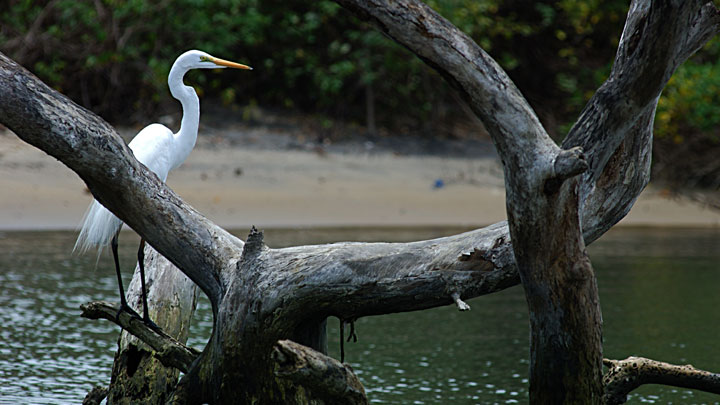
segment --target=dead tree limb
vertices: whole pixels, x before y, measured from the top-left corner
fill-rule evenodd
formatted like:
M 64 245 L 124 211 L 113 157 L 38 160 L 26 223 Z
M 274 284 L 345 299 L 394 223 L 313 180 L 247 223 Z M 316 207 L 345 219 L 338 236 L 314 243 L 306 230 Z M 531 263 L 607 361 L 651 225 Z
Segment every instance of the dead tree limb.
M 660 384 L 699 390 L 716 394 L 720 394 L 720 374 L 697 369 L 691 365 L 675 365 L 640 357 L 629 357 L 623 360 L 616 360 L 604 359 L 603 361 L 608 370 L 604 377 L 605 393 L 605 403 L 609 405 L 622 404 L 626 402 L 629 393 L 640 386 L 646 384 Z
M 192 348 L 187 347 L 162 331 L 156 331 L 145 325 L 141 319 L 133 317 L 125 311 L 120 311 L 120 306 L 100 301 L 95 301 L 81 305 L 82 316 L 89 319 L 105 319 L 117 324 L 122 328 L 140 339 L 154 350 L 154 356 L 169 367 L 173 367 L 185 372 L 189 370 L 192 363 L 198 356 L 201 353 Z
M 583 227 L 586 242 L 590 243 L 609 229 L 628 213 L 639 193 L 649 182 L 654 115 L 661 92 L 676 69 L 720 30 L 720 14 L 712 2 L 696 1 L 681 2 L 663 1 L 633 1 L 631 5 L 610 76 L 588 102 L 562 144 L 563 148 L 581 146 L 588 157 L 589 169 L 584 175 L 580 187 L 580 197 L 584 203 L 582 207 Z
M 294 381 L 311 391 L 311 396 L 329 404 L 338 403 L 353 405 L 369 404 L 368 400 L 362 385 L 351 367 L 323 354 L 304 346 L 288 340 L 280 340 L 275 346 L 271 356 L 278 366 L 275 372 L 277 376 Z

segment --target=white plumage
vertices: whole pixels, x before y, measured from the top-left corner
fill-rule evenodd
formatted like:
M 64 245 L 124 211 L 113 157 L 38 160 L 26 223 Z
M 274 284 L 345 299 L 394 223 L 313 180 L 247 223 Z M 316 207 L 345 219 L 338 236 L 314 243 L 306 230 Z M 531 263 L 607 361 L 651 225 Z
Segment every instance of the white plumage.
M 180 130 L 174 134 L 166 127 L 160 124 L 151 124 L 139 132 L 128 145 L 136 159 L 152 171 L 164 182 L 171 170 L 181 165 L 189 155 L 196 142 L 200 115 L 199 100 L 194 89 L 183 84 L 183 77 L 189 70 L 207 68 L 211 69 L 229 67 L 241 69 L 252 69 L 245 65 L 216 58 L 202 51 L 192 50 L 181 54 L 174 63 L 169 74 L 168 83 L 171 94 L 182 103 L 183 115 Z M 127 305 L 124 294 L 117 256 L 117 236 L 124 223 L 95 199 L 86 212 L 81 230 L 73 250 L 83 253 L 92 248 L 98 248 L 98 256 L 104 246 L 112 245 L 121 298 L 121 308 L 133 312 Z M 143 286 L 143 319 L 148 323 L 153 325 L 148 316 L 144 280 L 144 271 L 141 254 L 145 241 L 141 240 L 139 256 L 141 275 Z
M 171 169 L 171 159 L 173 152 L 174 136 L 171 130 L 160 124 L 151 124 L 139 132 L 128 145 L 138 161 L 142 163 L 152 171 L 164 182 L 167 178 L 168 174 Z M 94 200 L 89 207 L 85 215 L 83 225 L 74 248 L 78 252 L 83 253 L 92 248 L 98 248 L 100 252 L 103 247 L 107 246 L 123 225 L 122 221 L 96 200 Z
M 183 110 L 183 116 L 180 131 L 174 135 L 168 128 L 160 124 L 151 124 L 139 132 L 128 145 L 137 159 L 157 175 L 162 181 L 166 180 L 169 172 L 183 163 L 195 145 L 199 123 L 199 100 L 196 93 L 192 87 L 184 85 L 183 77 L 189 70 L 199 68 L 216 68 L 231 67 L 243 69 L 250 69 L 249 67 L 213 57 L 203 51 L 191 50 L 179 56 L 173 65 L 168 78 L 168 85 L 173 96 L 181 102 Z M 96 200 L 93 200 L 85 215 L 83 225 L 73 250 L 83 253 L 92 248 L 101 249 L 109 244 L 122 226 L 122 222 Z

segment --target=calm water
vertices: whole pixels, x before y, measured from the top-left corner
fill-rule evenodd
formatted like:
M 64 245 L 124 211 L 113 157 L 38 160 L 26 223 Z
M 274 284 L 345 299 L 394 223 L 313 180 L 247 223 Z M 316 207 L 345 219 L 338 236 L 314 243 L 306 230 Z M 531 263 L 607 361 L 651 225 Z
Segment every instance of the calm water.
M 67 232 L 0 233 L 0 404 L 13 403 L 59 404 L 80 403 L 90 388 L 108 383 L 119 329 L 105 321 L 91 321 L 79 317 L 79 305 L 90 300 L 117 300 L 117 288 L 109 254 L 102 257 L 96 271 L 95 258 L 70 256 L 75 234 Z M 361 377 L 373 403 L 432 404 L 527 403 L 528 334 L 526 308 L 520 287 L 469 301 L 473 310 L 462 314 L 453 307 L 361 319 L 356 323 L 358 342 L 345 344 L 346 359 Z M 604 319 L 605 357 L 618 358 L 639 355 L 674 363 L 691 363 L 701 368 L 720 372 L 720 293 L 720 230 L 620 229 L 612 231 L 588 248 L 598 276 Z M 272 247 L 346 240 L 415 240 L 455 233 L 457 229 L 361 230 L 355 229 L 317 230 L 308 229 L 288 231 L 266 230 L 266 241 Z M 720 403 L 719 396 L 670 387 L 646 386 L 632 394 L 630 403 Z M 200 348 L 210 332 L 211 319 L 206 301 L 198 312 L 190 344 Z M 125 263 L 127 284 L 138 239 L 128 233 L 121 237 L 121 263 Z M 329 320 L 330 353 L 339 358 L 338 320 Z

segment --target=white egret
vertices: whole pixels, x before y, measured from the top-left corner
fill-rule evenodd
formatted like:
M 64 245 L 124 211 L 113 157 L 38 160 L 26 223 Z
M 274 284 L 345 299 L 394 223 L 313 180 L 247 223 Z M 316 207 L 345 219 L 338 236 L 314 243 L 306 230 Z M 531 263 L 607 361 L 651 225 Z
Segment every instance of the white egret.
M 229 67 L 240 69 L 253 69 L 245 65 L 216 58 L 202 51 L 190 50 L 179 56 L 174 63 L 169 73 L 168 84 L 171 93 L 182 105 L 183 114 L 179 132 L 175 133 L 161 124 L 151 124 L 140 131 L 128 145 L 138 161 L 144 164 L 164 182 L 168 175 L 169 171 L 181 165 L 189 155 L 196 142 L 199 124 L 200 113 L 198 96 L 193 88 L 183 83 L 183 77 L 190 69 L 212 69 Z M 139 318 L 138 314 L 127 305 L 120 272 L 117 250 L 117 240 L 123 222 L 94 199 L 85 215 L 84 222 L 74 249 L 82 253 L 92 248 L 97 248 L 99 252 L 110 243 L 112 250 L 121 298 L 121 310 L 126 310 Z M 138 255 L 141 279 L 143 306 L 143 320 L 147 325 L 155 326 L 148 314 L 144 269 L 144 239 L 141 239 Z

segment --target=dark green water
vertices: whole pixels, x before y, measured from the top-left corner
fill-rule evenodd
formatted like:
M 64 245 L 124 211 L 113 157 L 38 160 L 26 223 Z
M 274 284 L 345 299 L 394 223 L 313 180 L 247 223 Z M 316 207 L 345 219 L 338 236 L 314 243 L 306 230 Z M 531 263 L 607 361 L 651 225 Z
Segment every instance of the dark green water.
M 91 387 L 108 383 L 119 328 L 102 321 L 90 321 L 79 317 L 78 305 L 91 300 L 117 300 L 117 287 L 109 255 L 102 256 L 96 270 L 94 256 L 77 257 L 70 255 L 76 234 L 68 232 L 0 232 L 0 404 L 19 403 L 56 404 L 79 403 Z M 518 287 L 469 301 L 473 310 L 461 314 L 454 307 L 360 319 L 356 324 L 359 342 L 345 344 L 346 359 L 361 377 L 373 403 L 432 404 L 527 403 L 528 331 L 524 292 Z M 620 358 L 635 355 L 681 364 L 690 363 L 700 368 L 720 372 L 720 230 L 644 229 L 615 229 L 588 248 L 597 273 L 604 318 L 605 357 Z M 266 230 L 266 240 L 271 247 L 349 240 L 415 240 L 456 233 L 457 229 L 305 229 L 288 231 Z M 672 387 L 646 386 L 632 394 L 630 403 L 689 404 L 720 403 L 719 396 Z M 211 322 L 207 304 L 202 301 L 190 344 L 201 348 L 210 331 Z M 122 258 L 128 283 L 137 240 L 132 234 L 123 234 L 121 242 Z M 330 354 L 339 357 L 338 320 L 329 319 Z

